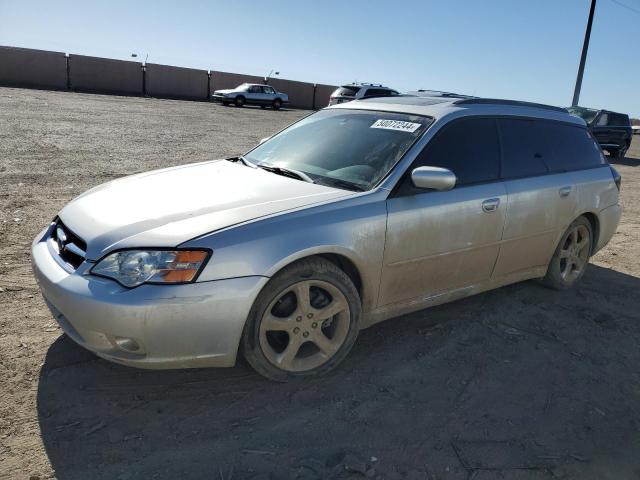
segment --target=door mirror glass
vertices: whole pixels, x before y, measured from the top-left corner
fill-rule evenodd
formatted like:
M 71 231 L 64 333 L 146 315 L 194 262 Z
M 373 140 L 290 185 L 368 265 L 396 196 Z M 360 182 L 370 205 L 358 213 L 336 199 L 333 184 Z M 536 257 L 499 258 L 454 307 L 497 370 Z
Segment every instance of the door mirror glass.
M 414 169 L 411 173 L 411 179 L 414 186 L 420 189 L 427 189 L 439 191 L 445 191 L 450 190 L 455 186 L 457 178 L 453 172 L 447 169 L 438 167 L 423 166 Z

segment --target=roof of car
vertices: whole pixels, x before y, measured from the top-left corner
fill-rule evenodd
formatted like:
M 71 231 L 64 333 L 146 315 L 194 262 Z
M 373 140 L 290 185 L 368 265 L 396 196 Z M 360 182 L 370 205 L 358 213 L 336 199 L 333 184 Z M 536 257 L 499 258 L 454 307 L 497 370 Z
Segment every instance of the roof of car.
M 438 119 L 448 116 L 483 115 L 503 115 L 542 118 L 585 126 L 585 121 L 570 114 L 566 109 L 554 106 L 513 100 L 501 99 L 458 97 L 399 95 L 394 96 L 357 100 L 328 107 L 332 109 L 357 109 L 372 110 L 428 116 Z

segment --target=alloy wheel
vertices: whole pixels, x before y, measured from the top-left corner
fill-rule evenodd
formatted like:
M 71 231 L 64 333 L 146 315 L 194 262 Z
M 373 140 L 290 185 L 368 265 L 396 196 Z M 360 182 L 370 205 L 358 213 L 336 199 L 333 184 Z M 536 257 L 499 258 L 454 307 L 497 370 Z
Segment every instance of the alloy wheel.
M 578 225 L 569 232 L 561 249 L 559 257 L 560 263 L 560 273 L 563 280 L 569 284 L 576 280 L 581 274 L 588 262 L 591 244 L 590 232 L 585 225 Z
M 348 301 L 340 289 L 328 282 L 317 280 L 306 280 L 295 283 L 279 293 L 267 307 L 261 319 L 259 330 L 259 340 L 261 349 L 266 358 L 275 366 L 288 372 L 298 372 L 310 370 L 324 364 L 338 352 L 344 343 L 349 331 L 350 313 Z

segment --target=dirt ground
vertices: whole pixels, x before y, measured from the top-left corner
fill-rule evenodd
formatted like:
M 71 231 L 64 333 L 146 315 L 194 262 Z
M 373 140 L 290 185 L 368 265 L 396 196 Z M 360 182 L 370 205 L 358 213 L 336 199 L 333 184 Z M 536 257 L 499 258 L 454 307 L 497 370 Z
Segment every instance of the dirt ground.
M 623 177 L 622 198 L 625 210 L 618 232 L 608 247 L 596 255 L 581 285 L 570 292 L 555 292 L 529 281 L 385 322 L 362 333 L 345 364 L 326 377 L 286 385 L 267 382 L 242 363 L 231 369 L 172 371 L 143 371 L 106 363 L 64 338 L 42 300 L 30 271 L 29 242 L 67 201 L 90 187 L 121 175 L 239 153 L 307 112 L 228 108 L 201 103 L 0 88 L 0 478 L 119 479 L 155 478 L 258 479 L 374 478 L 387 479 L 640 479 L 640 136 L 625 160 L 616 165 Z

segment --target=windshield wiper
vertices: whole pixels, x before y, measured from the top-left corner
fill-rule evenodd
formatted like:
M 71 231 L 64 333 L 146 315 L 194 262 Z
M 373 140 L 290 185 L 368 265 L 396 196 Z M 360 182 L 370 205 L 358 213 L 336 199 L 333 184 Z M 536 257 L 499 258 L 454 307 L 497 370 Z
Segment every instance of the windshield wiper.
M 257 167 L 267 171 L 281 175 L 286 177 L 293 178 L 307 182 L 312 183 L 316 183 L 308 175 L 303 172 L 278 166 L 267 165 L 263 164 L 257 164 Z
M 326 186 L 334 186 L 338 188 L 343 188 L 354 191 L 358 191 L 362 192 L 367 190 L 367 189 L 355 183 L 340 179 L 332 177 L 322 177 L 322 184 L 329 184 Z
M 246 166 L 253 168 L 257 168 L 257 166 L 251 162 L 247 160 L 244 156 L 236 156 L 238 157 L 234 157 L 226 159 L 226 160 L 234 163 L 238 162 L 243 164 Z

